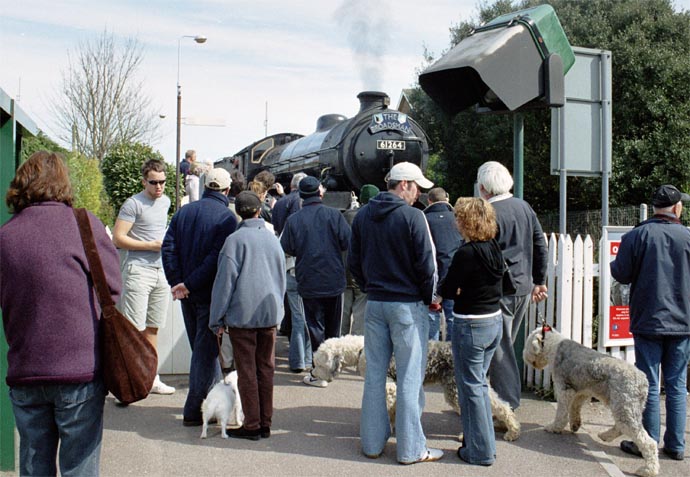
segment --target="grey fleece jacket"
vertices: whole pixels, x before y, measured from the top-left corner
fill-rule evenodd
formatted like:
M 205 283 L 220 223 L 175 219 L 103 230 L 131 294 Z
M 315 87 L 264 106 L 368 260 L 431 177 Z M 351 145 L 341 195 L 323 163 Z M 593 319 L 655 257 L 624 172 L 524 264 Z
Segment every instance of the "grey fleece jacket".
M 209 327 L 215 333 L 222 327 L 253 328 L 266 328 L 276 326 L 284 315 L 283 301 L 286 285 L 285 259 L 280 243 L 273 233 L 266 229 L 264 219 L 257 218 L 242 221 L 235 232 L 227 238 L 218 258 L 218 266 L 212 292 Z

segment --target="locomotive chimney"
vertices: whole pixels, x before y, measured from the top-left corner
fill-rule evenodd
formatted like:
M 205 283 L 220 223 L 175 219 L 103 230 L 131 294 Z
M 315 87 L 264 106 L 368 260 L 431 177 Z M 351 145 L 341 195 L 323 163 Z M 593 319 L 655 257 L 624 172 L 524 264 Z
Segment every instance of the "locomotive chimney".
M 389 96 L 385 93 L 376 91 L 365 91 L 358 94 L 357 97 L 360 101 L 360 107 L 359 114 L 367 110 L 374 108 L 379 109 L 379 108 L 386 109 L 390 104 L 390 100 Z

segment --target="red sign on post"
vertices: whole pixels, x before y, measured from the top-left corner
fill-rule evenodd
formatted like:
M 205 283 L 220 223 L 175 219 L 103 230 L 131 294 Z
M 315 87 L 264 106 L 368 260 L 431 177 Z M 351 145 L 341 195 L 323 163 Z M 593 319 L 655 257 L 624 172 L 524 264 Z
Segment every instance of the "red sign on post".
M 611 261 L 615 260 L 619 250 L 622 236 L 630 227 L 606 227 L 605 232 L 605 245 L 603 249 L 605 253 L 602 262 L 608 264 L 602 271 L 602 304 L 606 303 L 604 297 L 609 296 L 608 306 L 604 305 L 603 321 L 601 329 L 603 339 L 601 342 L 603 346 L 624 346 L 632 344 L 632 335 L 630 331 L 630 312 L 629 308 L 630 290 L 630 285 L 619 283 L 610 275 L 610 269 L 608 265 Z

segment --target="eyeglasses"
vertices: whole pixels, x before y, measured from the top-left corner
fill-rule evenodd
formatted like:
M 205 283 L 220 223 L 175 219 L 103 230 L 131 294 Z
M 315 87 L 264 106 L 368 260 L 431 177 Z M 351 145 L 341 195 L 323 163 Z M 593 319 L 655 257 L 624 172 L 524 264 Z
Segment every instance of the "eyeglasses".
M 164 185 L 166 182 L 166 180 L 157 180 L 159 181 L 153 180 L 147 180 L 148 184 L 153 185 L 151 186 Z

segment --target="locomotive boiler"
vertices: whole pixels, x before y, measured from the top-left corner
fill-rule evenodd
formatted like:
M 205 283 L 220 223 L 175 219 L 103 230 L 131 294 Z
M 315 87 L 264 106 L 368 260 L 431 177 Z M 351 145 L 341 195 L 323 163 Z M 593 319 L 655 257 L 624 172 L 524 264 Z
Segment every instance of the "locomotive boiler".
M 424 171 L 428 161 L 429 150 L 427 136 L 420 126 L 406 114 L 389 108 L 390 100 L 386 93 L 367 91 L 359 93 L 360 108 L 358 113 L 349 119 L 339 114 L 328 114 L 318 118 L 315 132 L 307 136 L 283 133 L 267 137 L 250 145 L 233 156 L 234 163 L 250 181 L 259 171 L 268 170 L 276 176 L 276 180 L 287 187 L 294 173 L 304 172 L 319 179 L 329 192 L 326 196 L 332 205 L 346 208 L 352 191 L 358 192 L 364 184 L 373 184 L 385 191 L 385 176 L 395 163 L 408 161 L 419 165 Z

